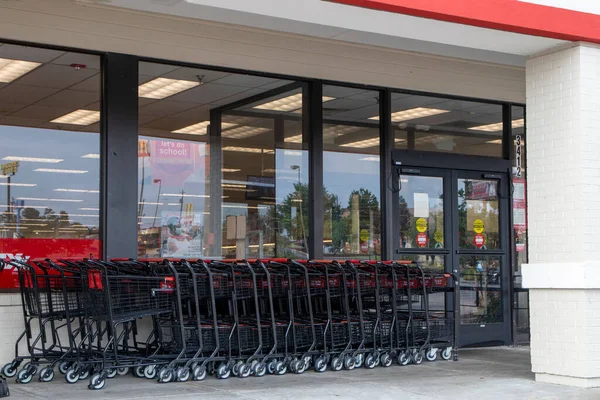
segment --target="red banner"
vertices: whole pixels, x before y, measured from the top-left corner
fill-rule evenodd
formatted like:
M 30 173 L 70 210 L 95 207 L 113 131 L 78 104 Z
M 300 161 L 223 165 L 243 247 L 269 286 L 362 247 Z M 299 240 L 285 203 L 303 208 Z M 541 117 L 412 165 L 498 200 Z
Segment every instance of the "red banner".
M 100 258 L 101 254 L 101 241 L 90 239 L 0 239 L 0 259 L 6 260 L 15 258 L 20 259 L 30 259 L 49 258 L 53 259 L 66 258 Z M 17 272 L 8 267 L 0 274 L 0 289 L 7 289 L 18 288 L 18 279 Z

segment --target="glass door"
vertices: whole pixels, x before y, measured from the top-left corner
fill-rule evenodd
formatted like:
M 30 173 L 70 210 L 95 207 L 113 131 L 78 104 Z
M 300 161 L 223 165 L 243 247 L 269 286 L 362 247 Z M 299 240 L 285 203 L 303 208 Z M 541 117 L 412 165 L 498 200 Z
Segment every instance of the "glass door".
M 461 346 L 500 343 L 509 343 L 510 333 L 508 269 L 509 222 L 508 217 L 507 177 L 503 174 L 443 169 L 398 167 L 398 178 L 395 235 L 397 259 L 418 261 L 423 268 L 453 273 L 459 280 L 458 302 L 459 306 L 459 318 L 458 341 Z M 453 311 L 455 302 L 451 295 L 430 301 L 431 312 Z

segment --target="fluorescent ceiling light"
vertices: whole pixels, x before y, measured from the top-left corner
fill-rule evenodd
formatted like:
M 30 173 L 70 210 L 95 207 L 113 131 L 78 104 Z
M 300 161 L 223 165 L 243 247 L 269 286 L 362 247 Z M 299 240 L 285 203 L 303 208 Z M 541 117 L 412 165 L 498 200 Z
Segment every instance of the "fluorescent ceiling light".
M 62 202 L 83 202 L 83 200 L 75 199 L 57 199 L 39 198 L 19 197 L 18 196 L 17 200 L 34 201 L 43 201 Z
M 85 126 L 90 125 L 100 120 L 100 112 L 98 111 L 80 109 L 55 119 L 50 122 L 56 123 L 60 123 Z
M 431 108 L 418 107 L 411 109 L 395 112 L 391 114 L 392 120 L 394 122 L 406 121 L 426 117 L 446 113 L 451 112 L 448 110 L 435 109 Z M 375 116 L 368 119 L 375 120 L 379 120 L 380 116 Z
M 15 80 L 38 67 L 41 65 L 40 63 L 18 60 L 0 58 L 0 82 L 5 83 L 9 83 Z
M 226 191 L 230 191 L 247 192 L 256 192 L 256 190 L 249 189 L 237 188 L 232 188 L 226 187 L 222 190 Z
M 503 128 L 503 124 L 501 121 L 500 123 L 496 123 L 492 124 L 484 125 L 468 128 L 469 130 L 473 130 L 490 132 L 494 132 L 501 131 Z M 511 125 L 513 129 L 523 127 L 524 125 L 524 119 L 516 119 L 518 120 L 513 120 Z
M 154 202 L 138 202 L 138 204 L 147 205 L 162 205 L 160 206 L 164 205 L 164 203 Z
M 226 168 L 222 168 L 222 172 L 228 173 L 239 172 L 242 170 L 240 169 Z
M 263 172 L 268 173 L 287 174 L 292 174 L 297 175 L 297 171 L 296 170 L 288 169 L 290 170 L 284 169 L 276 169 L 270 168 L 268 169 L 264 169 Z
M 236 147 L 238 146 L 227 146 L 222 149 L 224 151 L 244 152 L 251 153 L 259 153 L 272 154 L 273 150 L 264 149 L 260 148 Z
M 25 205 L 23 206 L 17 206 L 17 208 L 25 208 L 42 209 L 46 209 L 50 207 L 46 206 L 30 205 Z
M 293 156 L 302 156 L 303 152 L 301 151 L 284 150 L 284 155 Z
M 207 128 L 211 122 L 208 121 L 202 121 L 202 122 L 191 125 L 171 132 L 173 133 L 186 134 L 203 135 L 207 135 Z M 221 128 L 224 129 L 230 128 L 237 125 L 235 124 L 222 122 L 221 124 Z
M 11 161 L 28 162 L 49 163 L 59 163 L 65 160 L 62 159 L 44 158 L 27 157 L 11 156 L 7 156 L 2 159 L 2 160 Z
M 222 132 L 221 136 L 225 138 L 236 139 L 242 139 L 251 137 L 259 135 L 264 133 L 270 131 L 270 129 L 266 128 L 247 126 L 240 126 L 235 128 L 227 130 Z
M 79 208 L 79 210 L 86 211 L 99 211 L 99 208 Z
M 181 203 L 169 203 L 166 205 L 171 206 L 181 206 Z
M 256 109 L 268 110 L 273 111 L 281 111 L 285 112 L 297 110 L 302 108 L 302 93 L 297 94 L 293 95 L 268 102 L 254 107 Z M 323 103 L 336 99 L 332 97 L 324 96 L 322 98 Z
M 502 139 L 497 139 L 495 140 L 491 140 L 486 142 L 486 143 L 491 144 L 502 144 Z
M 99 154 L 91 153 L 89 154 L 88 154 L 81 156 L 81 158 L 98 159 L 100 158 L 100 156 Z
M 54 189 L 54 191 L 60 192 L 79 193 L 99 193 L 99 190 L 93 190 L 75 189 L 68 189 L 61 188 L 57 189 Z
M 69 217 L 88 217 L 99 218 L 99 215 L 80 214 L 68 214 Z
M 370 156 L 359 159 L 359 160 L 364 161 L 374 161 L 379 162 L 380 160 L 381 159 L 377 156 Z
M 24 187 L 34 187 L 38 185 L 36 184 L 18 183 L 14 183 L 0 182 L 0 186 L 5 186 Z
M 323 130 L 323 138 L 328 139 L 338 137 L 342 135 L 359 131 L 364 130 L 370 128 L 353 126 L 339 125 L 326 125 Z M 284 139 L 284 142 L 289 143 L 302 143 L 302 134 L 292 136 Z
M 247 185 L 265 187 L 274 187 L 275 185 L 270 183 L 254 182 L 241 181 L 233 180 L 223 180 L 222 183 L 224 187 L 226 184 L 233 185 L 241 185 L 244 187 Z
M 170 197 L 183 197 L 202 198 L 207 198 L 211 196 L 205 195 L 188 194 L 174 193 L 163 193 L 165 194 L 161 194 L 161 196 Z
M 69 174 L 84 174 L 88 172 L 89 171 L 82 170 L 78 170 L 58 169 L 53 169 L 39 168 L 34 170 L 36 172 L 60 173 Z
M 341 144 L 340 147 L 364 148 L 374 147 L 379 145 L 379 138 L 377 137 L 378 138 L 374 138 L 357 141 L 344 144 Z M 404 139 L 394 139 L 395 143 L 403 142 L 406 140 Z
M 291 136 L 291 137 L 284 138 L 284 142 L 289 143 L 302 143 L 302 134 L 298 134 L 300 135 Z
M 157 99 L 163 99 L 200 85 L 200 82 L 196 81 L 179 80 L 164 78 L 158 78 L 138 86 L 138 93 L 139 97 Z

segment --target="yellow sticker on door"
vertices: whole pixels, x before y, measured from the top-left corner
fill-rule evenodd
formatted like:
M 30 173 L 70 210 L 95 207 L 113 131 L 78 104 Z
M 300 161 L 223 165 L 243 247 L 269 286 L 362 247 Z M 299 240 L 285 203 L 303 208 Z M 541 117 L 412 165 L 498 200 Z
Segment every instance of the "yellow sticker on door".
M 484 224 L 482 220 L 480 219 L 476 219 L 473 223 L 473 229 L 475 233 L 480 234 L 484 231 Z
M 416 228 L 418 232 L 422 233 L 426 231 L 427 229 L 427 220 L 424 218 L 418 218 L 415 223 Z

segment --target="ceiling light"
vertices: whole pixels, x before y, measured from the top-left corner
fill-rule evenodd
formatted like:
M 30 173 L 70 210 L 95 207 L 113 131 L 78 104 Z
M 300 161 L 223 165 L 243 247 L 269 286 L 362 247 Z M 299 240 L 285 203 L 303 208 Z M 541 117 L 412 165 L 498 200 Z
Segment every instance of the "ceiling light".
M 90 125 L 100 120 L 100 112 L 98 111 L 80 109 L 55 119 L 50 122 L 85 126 Z
M 17 200 L 34 201 L 43 201 L 62 202 L 83 202 L 83 200 L 75 199 L 58 199 L 38 198 L 18 197 Z
M 25 157 L 11 156 L 7 156 L 2 159 L 2 160 L 11 161 L 30 162 L 47 163 L 59 163 L 65 160 L 61 159 L 43 158 Z
M 488 141 L 485 143 L 492 144 L 502 144 L 502 139 L 498 139 L 494 140 Z
M 289 143 L 302 143 L 302 134 L 293 136 L 285 138 L 284 137 L 284 142 Z
M 284 155 L 293 156 L 302 156 L 303 152 L 301 151 L 284 150 Z
M 61 192 L 80 193 L 99 193 L 99 190 L 93 190 L 75 189 L 65 189 L 62 188 L 58 189 L 54 189 L 54 191 Z
M 340 144 L 340 147 L 366 148 L 377 146 L 379 145 L 379 139 L 378 137 L 376 138 L 367 139 L 359 141 L 358 141 L 342 144 Z M 395 139 L 394 142 L 397 143 L 407 141 L 404 139 Z
M 324 138 L 338 137 L 342 135 L 359 131 L 366 129 L 377 129 L 377 127 L 370 128 L 354 126 L 340 125 L 326 125 L 323 130 L 323 134 Z
M 97 154 L 92 153 L 88 154 L 81 156 L 81 158 L 98 159 L 100 158 L 100 155 L 98 154 Z
M 271 130 L 267 128 L 254 127 L 250 126 L 240 126 L 235 128 L 227 130 L 222 132 L 222 137 L 226 138 L 235 139 L 242 139 L 259 135 Z
M 41 65 L 40 63 L 26 61 L 20 60 L 16 60 L 0 58 L 0 82 L 5 83 L 9 83 L 20 77 L 33 70 Z
M 268 102 L 254 107 L 256 109 L 268 110 L 273 111 L 282 111 L 284 112 L 297 110 L 302 108 L 302 93 L 297 94 L 293 95 Z M 336 99 L 332 97 L 324 96 L 322 98 L 323 103 Z
M 80 214 L 68 214 L 69 217 L 88 217 L 99 218 L 99 215 Z
M 221 150 L 226 151 L 244 152 L 251 153 L 259 153 L 272 154 L 274 150 L 270 150 L 259 148 L 238 147 L 234 146 L 226 146 Z
M 236 184 L 222 184 L 222 187 L 231 188 L 246 188 L 246 185 Z
M 46 206 L 42 206 L 28 205 L 25 205 L 21 206 L 17 206 L 17 208 L 24 208 L 41 209 L 46 209 L 50 207 Z
M 99 208 L 79 208 L 79 210 L 86 211 L 99 211 Z
M 379 162 L 380 160 L 381 159 L 377 156 L 368 156 L 370 157 L 365 157 L 358 160 L 365 161 L 374 161 Z
M 494 132 L 501 131 L 503 128 L 503 124 L 501 121 L 500 123 L 496 123 L 492 124 L 484 125 L 468 128 L 469 130 L 473 130 L 490 132 Z M 524 119 L 516 119 L 518 120 L 513 120 L 511 125 L 513 129 L 519 128 L 524 126 L 525 122 L 524 123 Z
M 69 174 L 83 174 L 88 172 L 89 171 L 82 170 L 78 170 L 58 169 L 53 169 L 39 168 L 34 170 L 36 172 L 60 173 Z
M 202 122 L 191 125 L 171 132 L 173 133 L 186 134 L 203 135 L 207 135 L 207 128 L 211 123 L 208 121 L 202 121 Z M 221 125 L 221 129 L 226 129 L 232 127 L 237 125 L 235 124 L 222 122 Z
M 222 172 L 228 173 L 239 172 L 242 170 L 240 169 L 226 168 L 222 168 Z
M 411 109 L 405 110 L 392 113 L 391 116 L 393 122 L 405 121 L 410 120 L 417 119 L 449 112 L 451 111 L 447 110 L 436 109 L 430 108 L 418 107 Z M 380 116 L 375 116 L 368 119 L 375 120 L 379 120 Z
M 164 78 L 158 78 L 138 86 L 138 93 L 139 97 L 157 99 L 163 99 L 200 85 L 200 82 L 196 81 L 179 80 Z
M 160 206 L 164 205 L 164 203 L 154 202 L 138 202 L 138 204 L 147 205 L 160 205 Z
M 177 193 L 163 193 L 165 194 L 161 194 L 161 196 L 170 197 L 183 197 L 202 198 L 208 198 L 211 196 L 205 195 L 188 194 L 184 193 L 185 194 Z
M 0 182 L 0 186 L 5 186 L 24 187 L 34 187 L 38 185 L 36 184 L 16 183 L 14 183 Z
M 268 187 L 272 187 L 276 186 L 272 183 L 254 182 L 241 181 L 233 180 L 223 180 L 222 183 L 224 187 L 226 184 L 231 185 L 242 185 L 243 188 L 247 185 L 255 186 Z
M 231 188 L 227 187 L 222 190 L 226 191 L 230 191 L 247 192 L 255 192 L 257 191 L 252 189 L 236 188 Z

